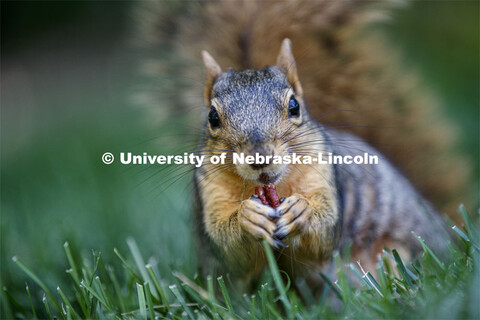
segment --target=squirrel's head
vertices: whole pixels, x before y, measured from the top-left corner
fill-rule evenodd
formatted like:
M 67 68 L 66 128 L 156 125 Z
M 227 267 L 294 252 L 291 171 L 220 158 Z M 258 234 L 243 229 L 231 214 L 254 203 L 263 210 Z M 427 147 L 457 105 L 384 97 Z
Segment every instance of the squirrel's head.
M 240 153 L 245 155 L 278 156 L 289 155 L 290 138 L 298 132 L 297 128 L 309 119 L 304 105 L 302 88 L 298 79 L 296 64 L 291 49 L 290 40 L 285 39 L 283 43 L 275 66 L 269 66 L 263 69 L 236 71 L 230 69 L 224 72 L 208 52 L 203 51 L 203 58 L 207 73 L 207 79 L 205 89 L 205 102 L 208 107 L 207 136 L 207 148 L 218 153 L 225 151 Z M 278 183 L 287 170 L 287 165 L 273 163 L 273 157 L 268 164 L 260 163 L 235 165 L 237 173 L 246 180 L 262 184 Z

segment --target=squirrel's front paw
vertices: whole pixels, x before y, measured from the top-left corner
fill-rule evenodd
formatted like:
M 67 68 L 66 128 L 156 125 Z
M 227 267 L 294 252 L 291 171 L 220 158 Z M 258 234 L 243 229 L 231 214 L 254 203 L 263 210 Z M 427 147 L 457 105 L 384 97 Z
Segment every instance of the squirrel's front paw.
M 258 240 L 266 239 L 268 243 L 274 247 L 278 247 L 278 241 L 272 238 L 273 233 L 277 227 L 273 220 L 277 215 L 276 210 L 268 206 L 264 205 L 259 200 L 244 200 L 241 204 L 238 213 L 238 217 L 240 225 L 246 232 Z
M 280 217 L 276 224 L 277 228 L 273 234 L 274 238 L 283 239 L 287 237 L 299 234 L 308 226 L 310 218 L 312 215 L 313 209 L 306 198 L 299 194 L 294 194 L 284 200 L 280 206 L 275 210 Z

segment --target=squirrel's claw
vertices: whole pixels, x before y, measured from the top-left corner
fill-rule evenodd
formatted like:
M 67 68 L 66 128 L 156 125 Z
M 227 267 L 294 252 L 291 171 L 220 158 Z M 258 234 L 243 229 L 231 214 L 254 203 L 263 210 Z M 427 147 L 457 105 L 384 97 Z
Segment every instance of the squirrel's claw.
M 310 215 L 312 209 L 307 199 L 299 195 L 294 195 L 284 200 L 280 207 L 277 208 L 277 215 L 281 215 L 276 224 L 277 228 L 274 232 L 273 237 L 279 239 L 285 239 L 289 235 L 297 234 L 307 225 Z
M 272 238 L 273 242 L 279 246 L 282 247 L 286 248 L 287 247 L 289 246 L 280 240 L 282 239 L 280 239 L 274 235 Z
M 240 217 L 238 217 L 240 225 L 245 232 L 258 240 L 265 239 L 274 247 L 278 244 L 272 240 L 272 235 L 277 227 L 274 221 L 272 221 L 272 216 L 277 215 L 274 209 L 268 206 L 266 206 L 253 199 L 254 200 L 246 200 L 241 203 L 238 213 Z
M 277 225 L 272 220 L 279 217 L 274 209 L 268 206 L 263 205 L 258 198 L 254 197 L 241 203 L 239 211 L 239 221 L 242 228 L 250 235 L 259 240 L 265 239 L 274 249 L 278 249 L 280 247 L 288 247 L 288 245 L 283 242 L 277 237 L 273 236 L 273 234 L 277 228 Z

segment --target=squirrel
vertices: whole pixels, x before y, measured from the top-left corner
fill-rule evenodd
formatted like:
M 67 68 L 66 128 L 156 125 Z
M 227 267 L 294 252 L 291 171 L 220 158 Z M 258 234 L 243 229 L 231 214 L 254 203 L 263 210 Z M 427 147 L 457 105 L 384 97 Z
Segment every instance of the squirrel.
M 312 270 L 329 261 L 333 251 L 352 243 L 352 258 L 360 261 L 367 270 L 376 262 L 376 253 L 385 246 L 395 248 L 408 257 L 418 251 L 418 244 L 409 231 L 414 231 L 433 246 L 441 246 L 447 233 L 438 212 L 447 213 L 454 221 L 458 221 L 455 211 L 459 204 L 469 200 L 469 163 L 455 148 L 455 127 L 443 116 L 437 102 L 424 90 L 418 90 L 411 74 L 396 67 L 395 54 L 384 43 L 382 36 L 370 28 L 374 23 L 387 16 L 386 11 L 394 2 L 379 3 L 346 0 L 248 1 L 219 1 L 182 4 L 148 2 L 141 10 L 141 39 L 151 48 L 173 48 L 168 61 L 148 59 L 147 72 L 195 77 L 198 53 L 205 49 L 214 55 L 203 53 L 207 79 L 204 87 L 206 122 L 200 152 L 213 153 L 223 150 L 265 154 L 286 154 L 296 147 L 299 153 L 331 152 L 343 155 L 367 152 L 384 155 L 376 166 L 342 165 L 299 165 L 256 167 L 227 165 L 213 169 L 206 164 L 195 172 L 195 213 L 201 262 L 207 269 L 212 263 L 219 268 L 255 280 L 266 265 L 258 239 L 266 239 L 273 247 L 279 244 L 273 240 L 282 238 L 289 247 L 280 249 L 279 264 L 293 276 L 310 275 Z M 285 201 L 275 210 L 251 198 L 258 183 L 273 183 Z M 188 88 L 169 88 L 177 98 L 173 110 L 185 110 L 184 104 L 199 104 L 198 98 L 188 93 Z M 299 112 L 298 116 L 289 117 L 290 101 Z M 220 66 L 233 67 L 224 72 Z
M 439 215 L 433 208 L 386 158 L 380 155 L 378 164 L 326 164 L 238 163 L 228 162 L 222 165 L 208 163 L 198 168 L 195 173 L 196 224 L 199 229 L 199 256 L 211 272 L 213 265 L 222 272 L 230 272 L 242 279 L 254 282 L 260 276 L 267 263 L 260 240 L 266 240 L 276 251 L 278 265 L 292 278 L 301 277 L 313 279 L 318 269 L 328 264 L 335 250 L 340 250 L 347 244 L 352 245 L 352 259 L 361 262 L 365 270 L 374 272 L 377 256 L 384 247 L 395 248 L 409 260 L 421 246 L 411 234 L 413 230 L 440 252 L 446 248 L 448 233 Z M 309 116 L 289 39 L 284 39 L 275 65 L 259 69 L 236 71 L 230 69 L 224 72 L 210 54 L 204 51 L 203 57 L 207 75 L 205 90 L 205 104 L 210 106 L 205 133 L 199 152 L 203 154 L 216 154 L 222 152 L 268 156 L 282 156 L 294 153 L 302 155 L 329 153 L 336 155 L 361 155 L 365 152 L 379 155 L 377 151 L 356 136 L 323 126 Z M 254 195 L 256 185 L 274 184 L 284 199 L 276 209 L 262 203 Z

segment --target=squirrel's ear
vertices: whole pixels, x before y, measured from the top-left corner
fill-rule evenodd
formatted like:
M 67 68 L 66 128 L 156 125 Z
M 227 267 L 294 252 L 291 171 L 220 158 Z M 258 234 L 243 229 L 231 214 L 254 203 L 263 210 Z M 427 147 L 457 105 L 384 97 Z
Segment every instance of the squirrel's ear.
M 277 58 L 277 65 L 284 71 L 286 75 L 288 80 L 293 87 L 297 95 L 303 96 L 303 92 L 298 76 L 296 63 L 292 52 L 290 39 L 285 38 L 282 43 L 281 49 Z
M 219 65 L 215 60 L 205 49 L 202 53 L 203 61 L 205 66 L 206 74 L 205 93 L 205 97 L 206 105 L 210 105 L 210 97 L 212 88 L 215 81 L 222 73 L 221 67 Z

